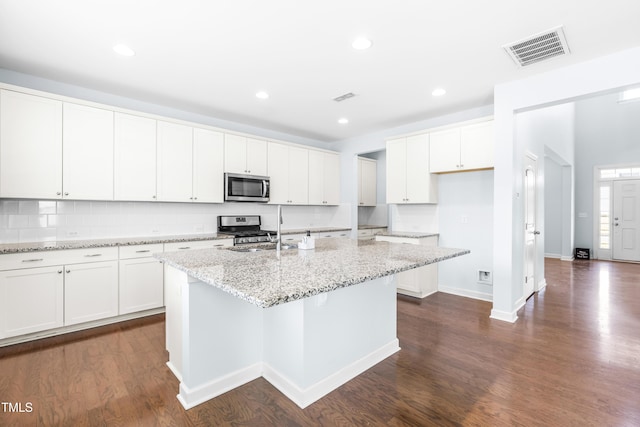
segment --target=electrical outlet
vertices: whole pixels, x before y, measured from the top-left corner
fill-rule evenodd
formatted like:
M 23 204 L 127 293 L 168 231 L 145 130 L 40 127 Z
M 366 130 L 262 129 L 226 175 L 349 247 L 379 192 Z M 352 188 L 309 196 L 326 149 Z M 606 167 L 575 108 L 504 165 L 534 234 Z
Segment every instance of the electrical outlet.
M 478 281 L 479 283 L 488 284 L 492 285 L 492 276 L 490 271 L 486 271 L 478 270 Z

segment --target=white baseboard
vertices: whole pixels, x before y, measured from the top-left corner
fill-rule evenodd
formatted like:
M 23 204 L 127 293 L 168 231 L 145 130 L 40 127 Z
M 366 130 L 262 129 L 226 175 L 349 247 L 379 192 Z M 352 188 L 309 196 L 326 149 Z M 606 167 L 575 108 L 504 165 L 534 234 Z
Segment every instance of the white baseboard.
M 301 389 L 287 378 L 268 365 L 264 363 L 262 376 L 291 400 L 303 409 L 368 369 L 400 350 L 398 339 L 395 339 L 362 358 L 341 369 L 328 377 L 305 389 Z
M 484 301 L 493 302 L 493 295 L 487 293 L 451 287 L 440 285 L 438 285 L 438 291 L 441 292 L 454 295 L 470 298 Z
M 166 365 L 174 375 L 181 383 L 182 380 L 182 376 L 178 369 L 170 362 L 172 361 L 168 361 L 167 363 L 166 361 Z
M 397 288 L 397 293 L 408 296 L 418 298 L 425 298 L 439 291 L 436 290 L 427 293 L 417 292 L 412 291 L 400 288 Z
M 12 345 L 65 334 L 94 328 L 113 324 L 135 319 L 163 313 L 165 312 L 165 307 L 158 308 L 102 319 L 56 328 L 8 338 L 0 339 L 0 347 Z
M 544 256 L 546 258 L 561 259 L 562 255 L 561 254 L 549 253 L 545 253 Z
M 510 312 L 506 312 L 494 309 L 491 310 L 490 318 L 511 323 L 515 323 L 516 322 L 518 318 L 517 314 L 517 310 Z
M 537 292 L 538 291 L 540 291 L 546 288 L 547 284 L 546 279 L 543 278 L 543 279 L 538 282 Z
M 187 410 L 216 397 L 224 393 L 249 382 L 258 378 L 262 375 L 262 363 L 257 363 L 231 373 L 225 376 L 201 385 L 192 389 L 184 385 L 183 381 L 180 384 L 180 392 L 177 397 L 183 407 Z
M 574 261 L 574 259 L 575 259 L 573 255 L 569 256 L 562 256 L 560 259 L 563 261 Z

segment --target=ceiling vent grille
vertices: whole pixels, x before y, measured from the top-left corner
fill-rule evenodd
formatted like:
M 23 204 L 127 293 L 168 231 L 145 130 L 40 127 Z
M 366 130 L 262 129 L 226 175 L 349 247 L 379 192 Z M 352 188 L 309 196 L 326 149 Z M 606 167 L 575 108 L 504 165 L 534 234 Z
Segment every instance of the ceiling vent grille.
M 563 28 L 560 26 L 504 46 L 503 47 L 519 67 L 523 67 L 555 57 L 559 56 L 568 55 L 570 52 L 564 33 Z
M 337 102 L 341 102 L 350 98 L 354 97 L 355 95 L 355 94 L 350 92 L 345 94 L 344 94 L 337 97 L 333 99 L 333 100 Z

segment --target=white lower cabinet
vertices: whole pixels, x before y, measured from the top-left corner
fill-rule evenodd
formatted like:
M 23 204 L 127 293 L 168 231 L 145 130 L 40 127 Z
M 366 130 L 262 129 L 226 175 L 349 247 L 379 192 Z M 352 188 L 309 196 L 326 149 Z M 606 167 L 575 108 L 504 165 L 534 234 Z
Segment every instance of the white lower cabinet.
M 65 297 L 64 322 L 65 326 L 111 317 L 118 315 L 118 261 L 110 261 L 86 263 L 65 266 Z
M 0 338 L 5 338 L 42 331 L 63 326 L 64 314 L 64 279 L 62 266 L 54 266 L 52 267 L 33 268 L 17 270 L 0 271 Z
M 121 315 L 160 307 L 164 306 L 163 271 L 163 266 L 160 261 L 152 257 L 153 253 L 163 252 L 163 244 L 151 244 L 120 247 L 119 274 L 119 314 Z
M 438 276 L 437 263 L 432 264 L 403 272 L 397 274 L 397 292 L 401 294 L 419 298 L 423 298 L 438 291 Z M 410 244 L 429 246 L 438 246 L 438 236 L 433 236 L 418 238 L 412 238 L 389 236 L 383 236 L 377 235 L 375 241 L 385 241 L 393 243 Z

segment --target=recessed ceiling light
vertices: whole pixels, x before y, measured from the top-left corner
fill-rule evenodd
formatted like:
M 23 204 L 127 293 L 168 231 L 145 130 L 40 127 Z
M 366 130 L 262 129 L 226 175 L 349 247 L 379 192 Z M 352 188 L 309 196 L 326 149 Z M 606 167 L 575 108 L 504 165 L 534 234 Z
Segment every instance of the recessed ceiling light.
M 255 96 L 260 99 L 267 99 L 269 98 L 269 94 L 267 92 L 263 91 L 258 91 Z
M 339 124 L 346 124 L 350 121 L 346 118 L 340 118 L 338 121 Z
M 437 88 L 432 91 L 432 96 L 437 97 L 442 96 L 446 94 L 446 90 L 442 88 Z
M 134 56 L 136 52 L 129 47 L 123 44 L 118 44 L 114 46 L 113 45 L 113 50 L 117 53 L 123 56 Z
M 367 49 L 371 47 L 372 45 L 372 41 L 364 37 L 358 37 L 353 41 L 352 46 L 354 49 L 361 50 Z

